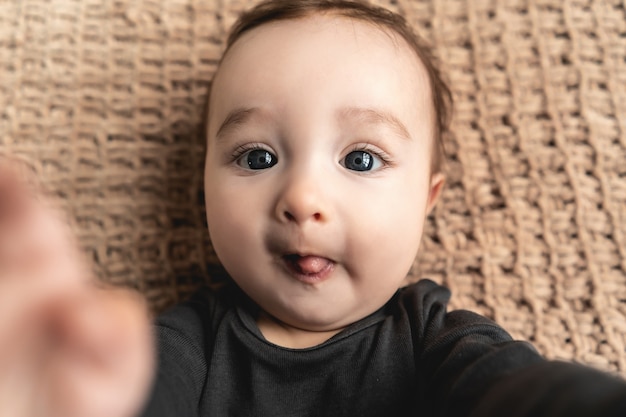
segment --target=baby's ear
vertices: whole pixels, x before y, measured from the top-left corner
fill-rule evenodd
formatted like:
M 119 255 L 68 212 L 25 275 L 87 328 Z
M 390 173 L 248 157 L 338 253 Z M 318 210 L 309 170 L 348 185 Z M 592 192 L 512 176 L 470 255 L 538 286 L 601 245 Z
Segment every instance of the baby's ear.
M 429 187 L 429 192 L 427 204 L 427 209 L 426 213 L 428 216 L 436 204 L 439 199 L 445 183 L 445 176 L 440 171 L 431 175 Z

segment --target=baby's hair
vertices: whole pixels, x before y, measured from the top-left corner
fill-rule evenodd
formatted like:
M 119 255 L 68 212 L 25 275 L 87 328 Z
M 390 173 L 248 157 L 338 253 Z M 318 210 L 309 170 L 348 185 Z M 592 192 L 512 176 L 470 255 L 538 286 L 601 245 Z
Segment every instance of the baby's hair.
M 242 14 L 231 29 L 222 59 L 233 45 L 244 33 L 270 22 L 303 18 L 316 14 L 330 13 L 367 22 L 400 35 L 417 55 L 427 72 L 429 79 L 435 115 L 435 134 L 431 167 L 431 174 L 441 172 L 444 152 L 442 135 L 448 130 L 450 116 L 453 102 L 451 93 L 436 64 L 436 60 L 431 51 L 422 38 L 416 33 L 402 16 L 384 8 L 376 6 L 357 0 L 265 0 Z M 208 117 L 208 103 L 203 117 Z

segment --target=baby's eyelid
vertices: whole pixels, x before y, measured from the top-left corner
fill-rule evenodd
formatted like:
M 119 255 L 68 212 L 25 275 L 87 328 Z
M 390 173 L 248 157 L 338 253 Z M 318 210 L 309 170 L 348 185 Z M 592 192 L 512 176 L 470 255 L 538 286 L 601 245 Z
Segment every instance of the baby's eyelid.
M 354 151 L 360 151 L 367 152 L 377 157 L 386 164 L 391 163 L 391 157 L 389 154 L 379 147 L 368 143 L 360 144 L 354 145 L 350 150 L 349 148 L 348 153 Z
M 272 149 L 260 142 L 245 142 L 247 143 L 236 144 L 233 148 L 232 152 L 233 156 L 239 156 L 243 154 L 252 150 L 258 149 L 267 150 L 268 152 L 272 152 Z
M 276 154 L 271 148 L 264 144 L 259 142 L 247 142 L 245 143 L 238 144 L 232 147 L 232 150 L 228 153 L 230 161 L 235 161 L 245 154 L 255 150 L 264 150 L 273 154 Z

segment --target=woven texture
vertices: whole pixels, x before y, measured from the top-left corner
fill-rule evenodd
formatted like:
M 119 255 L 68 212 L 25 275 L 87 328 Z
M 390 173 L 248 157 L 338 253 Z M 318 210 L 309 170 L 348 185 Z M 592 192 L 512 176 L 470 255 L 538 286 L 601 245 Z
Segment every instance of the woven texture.
M 456 98 L 456 115 L 446 145 L 448 183 L 441 202 L 427 222 L 423 246 L 410 278 L 429 276 L 453 289 L 453 307 L 470 309 L 494 318 L 516 337 L 531 340 L 547 357 L 574 360 L 626 375 L 626 14 L 623 0 L 497 0 L 392 0 L 376 2 L 404 14 L 435 47 Z M 0 5 L 0 151 L 21 155 L 36 168 L 48 188 L 61 198 L 100 277 L 108 282 L 135 287 L 144 293 L 156 312 L 183 298 L 206 279 L 222 274 L 207 237 L 203 208 L 202 175 L 204 144 L 199 129 L 204 97 L 217 64 L 229 25 L 254 1 L 204 0 L 1 0 Z

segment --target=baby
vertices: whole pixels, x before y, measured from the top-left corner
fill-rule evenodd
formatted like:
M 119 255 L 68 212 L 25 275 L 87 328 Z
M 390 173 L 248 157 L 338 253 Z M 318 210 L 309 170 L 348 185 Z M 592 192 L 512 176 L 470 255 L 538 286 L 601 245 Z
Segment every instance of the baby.
M 427 279 L 400 289 L 419 248 L 425 218 L 438 200 L 443 184 L 441 135 L 446 129 L 450 95 L 427 50 L 399 15 L 362 3 L 338 0 L 277 0 L 265 2 L 242 16 L 234 28 L 212 86 L 208 104 L 205 182 L 207 217 L 212 244 L 233 282 L 216 291 L 205 289 L 157 319 L 157 366 L 153 366 L 148 321 L 142 303 L 122 290 L 96 289 L 66 244 L 67 238 L 48 209 L 30 199 L 10 168 L 0 175 L 0 256 L 2 293 L 26 302 L 0 303 L 0 366 L 13 371 L 14 380 L 0 375 L 0 415 L 39 416 L 264 416 L 626 416 L 626 382 L 573 364 L 546 361 L 526 342 L 516 342 L 492 321 L 466 311 L 446 312 L 450 292 Z M 38 251 L 44 259 L 36 264 L 12 255 L 7 236 L 33 236 L 32 215 L 51 227 L 46 239 L 25 238 L 21 254 Z M 23 276 L 43 277 L 46 296 L 33 285 L 35 279 Z

